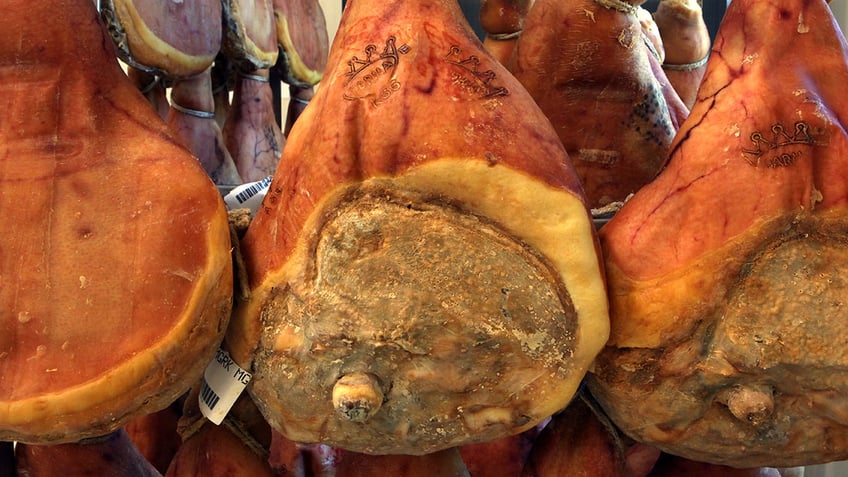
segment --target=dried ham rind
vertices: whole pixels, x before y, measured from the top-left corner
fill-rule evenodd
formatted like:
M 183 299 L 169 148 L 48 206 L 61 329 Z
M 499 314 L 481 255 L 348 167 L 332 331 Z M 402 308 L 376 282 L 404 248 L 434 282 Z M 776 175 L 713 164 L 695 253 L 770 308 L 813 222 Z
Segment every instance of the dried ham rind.
M 232 266 L 226 210 L 222 198 L 194 158 L 177 140 L 121 69 L 94 5 L 88 0 L 72 0 L 62 3 L 29 0 L 4 3 L 4 15 L 14 27 L 0 31 L 0 84 L 5 93 L 0 102 L 0 215 L 13 231 L 0 239 L 0 439 L 31 443 L 71 442 L 112 432 L 134 418 L 166 407 L 196 381 L 221 341 L 229 316 L 232 298 Z
M 243 71 L 251 71 L 271 68 L 277 61 L 279 52 L 272 0 L 222 0 L 224 24 L 222 50 L 230 63 Z
M 319 0 L 273 0 L 275 23 L 280 52 L 276 68 L 285 83 L 303 89 L 311 88 L 320 81 L 326 66 L 329 49 L 329 39 L 325 15 Z
M 347 5 L 321 87 L 292 129 L 272 184 L 241 243 L 251 286 L 251 299 L 240 304 L 226 341 L 235 360 L 254 371 L 249 391 L 270 423 L 287 438 L 300 442 L 319 442 L 367 454 L 425 454 L 461 444 L 497 438 L 527 430 L 566 405 L 607 336 L 606 298 L 591 218 L 567 156 L 546 118 L 511 75 L 483 49 L 453 0 L 388 3 L 358 0 Z
M 848 46 L 825 1 L 784 0 L 771 2 L 734 0 L 728 9 L 716 39 L 697 102 L 674 142 L 668 166 L 654 182 L 640 190 L 601 231 L 611 303 L 611 339 L 589 379 L 590 387 L 616 424 L 631 437 L 688 459 L 738 467 L 792 467 L 848 458 L 848 431 L 845 418 L 846 356 L 842 340 L 848 283 L 840 277 L 846 261 L 846 154 L 848 143 L 843 122 L 848 108 L 842 89 L 848 76 Z

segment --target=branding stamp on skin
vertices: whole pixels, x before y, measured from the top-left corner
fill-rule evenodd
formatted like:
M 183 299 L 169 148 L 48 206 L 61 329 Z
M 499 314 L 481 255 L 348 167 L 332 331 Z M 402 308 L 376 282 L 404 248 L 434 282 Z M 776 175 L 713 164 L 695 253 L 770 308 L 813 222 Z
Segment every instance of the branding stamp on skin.
M 346 75 L 347 79 L 344 99 L 351 101 L 363 100 L 369 102 L 372 106 L 377 107 L 390 98 L 392 94 L 400 89 L 402 85 L 395 77 L 394 72 L 399 63 L 401 56 L 410 52 L 411 48 L 405 44 L 396 46 L 396 37 L 392 36 L 387 39 L 381 52 L 376 45 L 370 44 L 366 47 L 364 60 L 354 55 L 348 62 L 349 69 Z

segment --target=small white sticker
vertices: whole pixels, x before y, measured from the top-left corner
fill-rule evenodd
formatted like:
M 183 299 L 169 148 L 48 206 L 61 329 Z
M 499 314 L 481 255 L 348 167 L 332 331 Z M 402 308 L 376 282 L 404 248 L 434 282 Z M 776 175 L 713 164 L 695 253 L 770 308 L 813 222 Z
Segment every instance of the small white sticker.
M 232 407 L 251 379 L 252 375 L 243 369 L 234 362 L 227 351 L 218 348 L 215 359 L 208 365 L 205 371 L 198 400 L 201 414 L 218 426 Z
M 225 203 L 230 210 L 242 208 L 246 208 L 250 209 L 252 214 L 257 211 L 272 181 L 271 175 L 259 181 L 240 185 L 231 190 L 224 198 Z

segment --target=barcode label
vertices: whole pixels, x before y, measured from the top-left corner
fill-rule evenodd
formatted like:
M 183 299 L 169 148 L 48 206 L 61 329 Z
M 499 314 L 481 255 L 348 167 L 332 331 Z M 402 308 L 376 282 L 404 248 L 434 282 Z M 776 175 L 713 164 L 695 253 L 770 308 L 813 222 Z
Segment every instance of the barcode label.
M 230 209 L 243 208 L 247 208 L 255 212 L 262 201 L 272 181 L 272 177 L 270 176 L 259 181 L 241 185 L 231 190 L 224 198 L 225 203 Z
M 198 399 L 198 404 L 203 415 L 217 425 L 221 423 L 253 376 L 234 362 L 227 351 L 219 349 L 214 360 L 206 368 Z
M 206 405 L 210 410 L 214 410 L 217 403 L 219 402 L 220 398 L 208 385 L 208 383 L 204 380 L 201 387 L 200 396 L 201 401 L 206 404 Z

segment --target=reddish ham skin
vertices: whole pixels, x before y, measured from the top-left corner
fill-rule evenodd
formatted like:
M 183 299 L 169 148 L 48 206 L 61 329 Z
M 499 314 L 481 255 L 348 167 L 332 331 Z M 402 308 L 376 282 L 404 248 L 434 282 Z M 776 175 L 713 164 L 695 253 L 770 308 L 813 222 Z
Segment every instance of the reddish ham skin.
M 258 181 L 272 175 L 275 171 L 285 143 L 285 138 L 275 116 L 273 105 L 273 94 L 269 81 L 269 69 L 258 70 L 250 75 L 238 74 L 236 78 L 232 102 L 222 130 L 225 146 L 233 158 L 240 177 L 246 182 Z
M 212 91 L 211 68 L 198 75 L 183 79 L 175 79 L 171 91 L 172 104 L 167 121 L 177 136 L 188 149 L 192 151 L 215 184 L 220 185 L 235 185 L 243 183 L 233 159 L 226 147 L 220 127 L 215 119 L 215 103 Z M 212 117 L 199 117 L 176 109 L 174 105 L 203 113 L 211 113 Z
M 186 77 L 198 74 L 210 66 L 221 46 L 222 36 L 222 8 L 220 0 L 167 1 L 151 0 L 104 0 L 103 11 L 108 21 L 117 21 L 126 32 L 125 42 L 118 38 L 116 43 L 122 56 L 128 56 L 127 63 L 142 65 L 156 70 L 167 77 Z
M 621 2 L 617 8 L 606 8 L 597 0 L 537 0 L 528 14 L 523 31 L 510 64 L 512 72 L 534 98 L 556 129 L 581 179 L 591 207 L 596 208 L 624 199 L 652 180 L 661 169 L 677 130 L 676 113 L 687 110 L 655 64 L 638 13 L 640 7 Z
M 272 0 L 223 0 L 224 32 L 222 43 L 222 52 L 235 67 L 244 71 L 250 71 L 269 68 L 276 63 L 278 56 L 278 46 L 276 29 L 274 19 L 274 10 Z
M 513 52 L 515 44 L 523 29 L 526 16 L 532 5 L 534 0 L 482 0 L 480 4 L 480 18 L 481 26 L 485 34 L 483 41 L 484 47 L 500 62 L 505 65 L 509 62 Z
M 471 477 L 518 477 L 529 455 L 535 440 L 545 425 L 541 424 L 524 432 L 492 441 L 470 444 L 458 447 L 459 452 L 469 472 Z
M 666 53 L 666 57 L 663 66 L 666 75 L 683 102 L 690 110 L 694 105 L 702 79 L 706 69 L 706 59 L 710 53 L 711 41 L 701 8 L 696 0 L 662 0 L 653 16 L 660 33 Z
M 83 443 L 72 443 L 52 445 L 33 445 L 17 443 L 15 451 L 18 476 L 37 477 L 52 477 L 61 475 L 74 476 L 109 477 L 162 477 L 161 473 L 147 461 L 133 444 L 125 430 L 120 429 L 108 435 Z
M 325 14 L 318 0 L 273 0 L 273 5 L 277 36 L 281 54 L 275 67 L 279 71 L 283 81 L 294 87 L 306 89 L 319 82 L 327 65 L 329 50 L 329 38 Z
M 284 135 L 288 136 L 291 129 L 294 124 L 300 116 L 313 97 L 315 91 L 313 87 L 306 87 L 290 86 L 289 89 L 290 96 L 284 129 Z
M 714 44 L 697 102 L 672 145 L 669 163 L 655 181 L 641 189 L 600 231 L 611 301 L 611 338 L 588 381 L 593 392 L 622 431 L 640 441 L 688 459 L 735 467 L 792 467 L 848 458 L 848 440 L 844 415 L 846 390 L 843 304 L 848 286 L 842 278 L 848 192 L 846 177 L 848 97 L 843 93 L 848 76 L 848 45 L 824 0 L 732 1 Z
M 181 405 L 178 401 L 164 409 L 135 419 L 124 427 L 130 439 L 139 451 L 159 472 L 164 474 L 182 442 L 177 430 L 177 424 L 181 414 Z
M 382 477 L 386 476 L 401 477 L 429 477 L 433 476 L 448 477 L 471 477 L 456 448 L 451 448 L 420 456 L 396 455 L 373 455 L 363 454 L 347 451 L 341 451 L 335 460 L 335 477 Z

